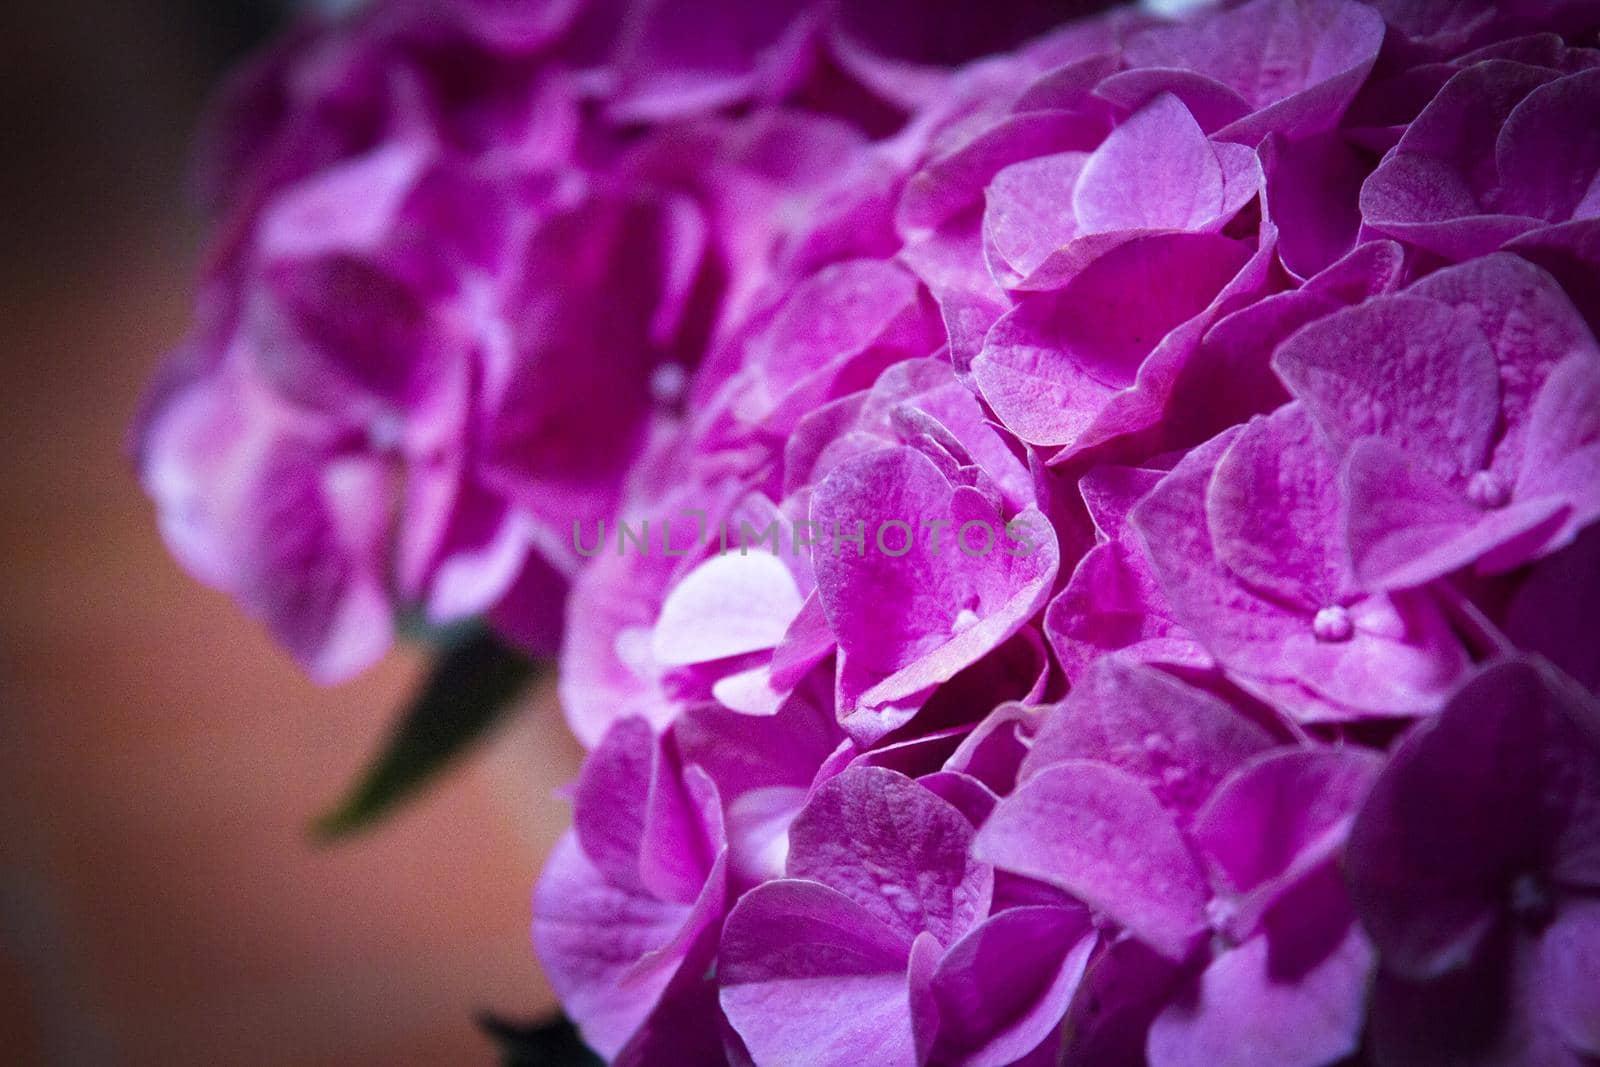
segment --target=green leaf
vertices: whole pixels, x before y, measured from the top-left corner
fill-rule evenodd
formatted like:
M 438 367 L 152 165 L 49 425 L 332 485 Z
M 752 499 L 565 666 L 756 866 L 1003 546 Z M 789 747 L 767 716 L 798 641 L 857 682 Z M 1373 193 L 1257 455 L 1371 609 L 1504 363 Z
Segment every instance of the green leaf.
M 534 661 L 483 629 L 463 636 L 444 650 L 383 748 L 347 797 L 336 808 L 316 821 L 312 831 L 319 840 L 334 841 L 370 827 L 415 793 L 491 729 L 526 688 L 538 670 Z
M 486 1013 L 479 1017 L 479 1024 L 494 1040 L 500 1049 L 502 1067 L 602 1067 L 603 1061 L 585 1046 L 572 1023 L 562 1015 L 527 1024 L 511 1022 Z

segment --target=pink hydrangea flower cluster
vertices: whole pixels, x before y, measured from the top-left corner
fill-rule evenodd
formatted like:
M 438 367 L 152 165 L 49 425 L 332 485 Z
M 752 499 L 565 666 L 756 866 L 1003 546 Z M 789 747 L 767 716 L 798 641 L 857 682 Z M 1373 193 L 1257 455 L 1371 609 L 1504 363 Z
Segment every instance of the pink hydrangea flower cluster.
M 764 283 L 782 218 L 805 218 L 822 187 L 940 86 L 954 61 L 1024 39 L 1057 17 L 1045 3 L 1020 3 L 998 14 L 959 4 L 943 17 L 907 20 L 910 4 L 846 10 L 815 0 L 757 3 L 686 0 L 380 0 L 347 19 L 310 20 L 240 72 L 223 92 L 203 134 L 196 184 L 217 215 L 192 335 L 158 382 L 136 434 L 137 461 L 171 549 L 194 575 L 238 597 L 320 680 L 343 680 L 389 648 L 397 620 L 412 616 L 435 626 L 483 616 L 532 649 L 554 650 L 564 590 L 582 559 L 571 549 L 571 524 L 606 519 L 654 417 L 676 410 L 707 338 L 745 314 L 745 304 Z
M 1600 359 L 1600 13 L 1593 5 L 1247 0 L 1173 22 L 1119 9 L 962 67 L 894 133 L 854 152 L 777 242 L 751 299 L 710 334 L 681 415 L 657 420 L 610 526 L 585 527 L 560 662 L 569 722 L 591 750 L 573 796 L 575 821 L 535 895 L 534 941 L 565 1005 L 595 1049 L 615 1063 L 1318 1067 L 1335 1064 L 1581 1066 L 1600 1056 Z
M 626 1064 L 1255 1067 L 1582 1067 L 1600 1060 L 1600 74 L 1600 4 L 1578 0 L 1243 0 L 1170 21 L 1132 6 L 1065 23 L 1048 5 L 415 1 L 307 32 L 241 76 L 213 128 L 202 184 L 226 208 L 194 333 L 141 426 L 142 469 L 178 556 L 264 617 L 319 676 L 348 675 L 386 648 L 397 616 L 484 618 L 533 645 L 559 640 L 562 703 L 589 754 L 573 793 L 574 821 L 536 890 L 533 940 L 567 1011 L 606 1060 Z

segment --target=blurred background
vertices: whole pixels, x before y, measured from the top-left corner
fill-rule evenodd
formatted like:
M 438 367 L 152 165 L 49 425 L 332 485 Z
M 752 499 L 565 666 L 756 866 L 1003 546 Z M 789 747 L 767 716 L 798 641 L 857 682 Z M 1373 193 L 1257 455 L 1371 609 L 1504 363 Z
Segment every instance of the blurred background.
M 152 370 L 184 331 L 200 229 L 183 191 L 187 144 L 204 98 L 224 70 L 285 17 L 269 0 L 57 0 L 49 4 L 6 4 L 0 15 L 0 587 L 0 1059 L 10 1065 L 491 1064 L 496 1054 L 474 1021 L 479 1012 L 532 1020 L 554 1007 L 528 942 L 529 896 L 540 862 L 569 817 L 552 790 L 573 776 L 577 758 L 547 688 L 424 797 L 366 835 L 330 847 L 312 844 L 306 825 L 337 799 L 378 745 L 424 664 L 403 652 L 352 685 L 315 688 L 253 621 L 182 573 L 166 553 L 123 451 L 125 433 Z

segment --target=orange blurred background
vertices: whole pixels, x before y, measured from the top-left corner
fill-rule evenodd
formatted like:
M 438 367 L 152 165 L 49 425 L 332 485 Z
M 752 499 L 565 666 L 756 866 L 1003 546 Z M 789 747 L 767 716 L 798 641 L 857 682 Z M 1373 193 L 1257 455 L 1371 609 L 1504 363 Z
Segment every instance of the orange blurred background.
M 196 585 L 167 556 L 122 450 L 126 429 L 154 366 L 184 330 L 199 233 L 183 197 L 184 154 L 200 103 L 226 63 L 273 23 L 268 3 L 67 1 L 9 6 L 0 17 L 0 455 L 0 1050 L 6 1064 L 493 1064 L 495 1052 L 473 1023 L 478 1011 L 531 1019 L 554 1007 L 527 941 L 528 898 L 540 861 L 569 817 L 551 791 L 574 774 L 577 756 L 547 690 L 420 800 L 374 831 L 343 845 L 314 847 L 305 825 L 336 799 L 377 746 L 423 664 L 413 649 L 346 687 L 319 690 L 227 598 Z

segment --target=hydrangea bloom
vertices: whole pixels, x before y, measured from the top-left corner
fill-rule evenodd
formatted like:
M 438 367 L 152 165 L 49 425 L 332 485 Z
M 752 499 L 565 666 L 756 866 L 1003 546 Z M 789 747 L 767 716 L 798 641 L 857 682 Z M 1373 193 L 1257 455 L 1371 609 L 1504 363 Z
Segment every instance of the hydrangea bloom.
M 168 400 L 151 426 L 148 472 L 170 494 L 173 537 L 203 560 L 207 512 L 297 533 L 215 572 L 326 619 L 391 613 L 390 524 L 304 487 L 306 472 L 384 493 L 371 441 L 447 468 L 396 533 L 415 597 L 533 633 L 546 618 L 526 595 L 531 554 L 571 584 L 560 664 L 565 713 L 590 754 L 574 796 L 574 825 L 535 894 L 534 940 L 568 1011 L 598 1051 L 617 1062 L 1288 1067 L 1581 1064 L 1600 1056 L 1596 562 L 1600 560 L 1600 266 L 1594 93 L 1600 8 L 1581 0 L 1468 5 L 1420 0 L 1245 0 L 1168 21 L 1132 7 L 1064 23 L 946 70 L 912 60 L 921 11 L 879 21 L 826 6 L 722 13 L 748 50 L 680 39 L 672 3 L 653 6 L 615 54 L 657 58 L 605 68 L 580 17 L 465 5 L 473 48 L 551 56 L 582 121 L 435 156 L 371 155 L 311 137 L 272 138 L 289 179 L 248 231 L 294 269 L 229 260 L 226 308 L 195 382 L 248 395 L 269 435 L 218 400 Z M 404 411 L 352 448 L 279 379 L 341 389 L 340 411 Z M 333 282 L 357 268 L 396 294 L 381 337 L 348 325 Z M 470 227 L 417 247 L 465 197 L 476 220 L 503 198 L 518 225 Z M 317 223 L 353 166 L 395 184 Z M 403 372 L 362 359 L 365 342 L 417 355 Z M 508 113 L 550 122 L 550 108 L 474 110 L 472 130 Z M 280 561 L 311 577 L 286 596 L 268 573 Z M 355 90 L 324 103 L 357 114 L 371 102 Z M 240 321 L 274 358 L 242 356 Z M 214 472 L 234 493 L 199 490 L 195 472 Z
M 383 0 L 344 20 L 309 21 L 243 70 L 223 92 L 203 138 L 196 185 L 219 212 L 192 334 L 156 386 L 136 436 L 137 459 L 171 550 L 200 578 L 234 594 L 321 680 L 356 673 L 386 649 L 397 617 L 415 615 L 432 625 L 481 616 L 534 649 L 554 649 L 562 594 L 582 559 L 571 549 L 570 526 L 612 516 L 626 469 L 649 439 L 651 421 L 679 406 L 684 377 L 766 281 L 779 218 L 813 211 L 823 184 L 854 164 L 870 136 L 903 120 L 906 108 L 940 91 L 948 64 L 1046 26 L 1046 5 L 1022 5 L 1000 20 L 957 6 L 940 27 L 855 15 L 825 3 L 725 4 Z
M 693 1009 L 730 1063 L 1287 1065 L 1583 1062 L 1594 1055 L 1600 996 L 1588 787 L 1600 762 L 1600 707 L 1593 696 L 1595 534 L 1600 513 L 1600 355 L 1590 230 L 1595 124 L 1582 119 L 1600 15 L 1580 4 L 1464 13 L 1452 5 L 1254 0 L 1172 22 L 1116 10 L 964 67 L 893 136 L 865 146 L 817 198 L 826 207 L 770 249 L 764 283 L 709 349 L 657 457 L 646 460 L 624 516 L 670 520 L 676 559 L 606 543 L 579 575 L 562 659 L 569 716 L 590 743 L 648 723 L 669 750 L 714 716 L 731 760 L 786 767 L 784 785 L 723 799 L 724 822 L 755 831 L 717 919 L 713 963 L 686 954 L 678 978 L 702 988 Z M 536 930 L 559 929 L 586 908 L 559 888 L 587 862 L 582 829 L 601 803 L 628 828 L 628 797 L 580 791 L 578 844 L 553 860 L 536 905 Z M 580 1027 L 603 1040 L 612 1010 L 645 989 L 547 954 Z M 769 747 L 803 705 L 809 739 Z M 668 958 L 641 941 L 630 967 Z

